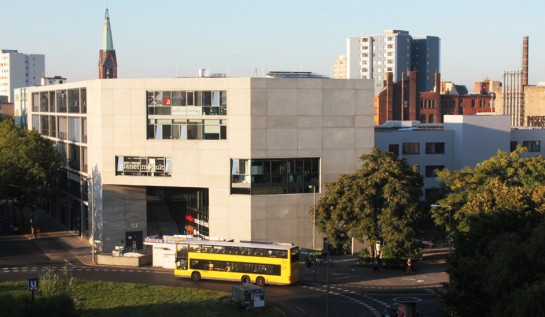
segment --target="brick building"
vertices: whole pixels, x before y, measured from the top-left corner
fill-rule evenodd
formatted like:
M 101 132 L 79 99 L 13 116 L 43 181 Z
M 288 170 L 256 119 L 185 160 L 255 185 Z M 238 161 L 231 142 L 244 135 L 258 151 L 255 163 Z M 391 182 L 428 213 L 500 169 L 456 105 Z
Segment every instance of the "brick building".
M 396 120 L 406 120 L 419 121 L 423 123 L 442 123 L 444 114 L 475 114 L 483 112 L 493 112 L 493 96 L 490 92 L 490 84 L 486 82 L 477 82 L 475 86 L 475 94 L 468 94 L 465 86 L 454 85 L 448 82 L 441 82 L 439 73 L 435 73 L 434 80 L 434 91 L 418 92 L 418 73 L 411 71 L 408 75 L 402 74 L 402 80 L 394 82 L 392 73 L 387 74 L 383 89 L 375 96 L 374 105 L 374 124 L 380 125 L 387 121 Z

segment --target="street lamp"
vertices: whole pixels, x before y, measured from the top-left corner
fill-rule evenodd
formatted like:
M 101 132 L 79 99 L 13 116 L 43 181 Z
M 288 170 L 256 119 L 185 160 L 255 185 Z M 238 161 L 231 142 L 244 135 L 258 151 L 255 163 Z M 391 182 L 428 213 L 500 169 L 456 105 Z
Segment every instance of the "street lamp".
M 311 189 L 312 187 L 313 191 L 313 203 L 314 201 L 313 208 L 313 243 L 312 241 L 313 250 L 317 249 L 316 248 L 315 244 L 316 238 L 315 239 L 316 231 L 316 186 L 314 185 L 309 185 L 308 188 Z
M 452 235 L 451 220 L 452 217 L 451 212 L 452 208 L 449 206 L 445 206 L 437 204 L 433 204 L 430 206 L 434 209 L 443 208 L 448 209 L 449 214 L 448 223 L 448 227 L 449 231 L 448 236 L 449 256 L 450 258 L 452 249 L 451 246 L 451 233 Z

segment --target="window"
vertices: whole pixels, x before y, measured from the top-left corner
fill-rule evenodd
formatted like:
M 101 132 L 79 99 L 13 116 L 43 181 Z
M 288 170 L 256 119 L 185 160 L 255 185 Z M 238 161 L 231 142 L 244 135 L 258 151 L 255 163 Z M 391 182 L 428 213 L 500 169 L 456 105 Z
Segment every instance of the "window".
M 511 152 L 515 151 L 518 144 L 518 142 L 516 141 L 511 141 L 510 144 L 510 150 Z
M 399 155 L 399 144 L 389 144 L 389 150 L 387 150 L 395 156 L 398 157 Z
M 68 92 L 68 112 L 71 113 L 78 113 L 80 112 L 79 101 L 79 89 L 69 89 Z
M 426 154 L 444 154 L 445 152 L 445 143 L 443 142 L 429 142 L 431 143 L 426 143 Z
M 442 165 L 432 165 L 430 166 L 426 166 L 425 169 L 425 177 L 435 177 L 436 175 L 436 171 L 440 171 L 444 169 L 444 166 Z
M 409 154 L 419 154 L 419 143 L 403 143 L 403 146 L 402 150 L 404 155 Z
M 122 156 L 115 156 L 116 166 L 116 175 L 135 176 L 160 176 L 167 177 L 171 176 L 171 158 L 165 157 L 144 157 Z
M 471 100 L 471 107 L 474 108 L 475 108 L 475 100 Z
M 540 141 L 523 141 L 523 147 L 526 147 L 529 153 L 530 152 L 540 152 Z
M 231 162 L 231 194 L 241 194 L 264 195 L 274 194 L 305 193 L 313 192 L 314 185 L 319 193 L 319 158 L 293 158 L 291 159 L 256 159 L 252 160 L 244 159 L 233 159 Z

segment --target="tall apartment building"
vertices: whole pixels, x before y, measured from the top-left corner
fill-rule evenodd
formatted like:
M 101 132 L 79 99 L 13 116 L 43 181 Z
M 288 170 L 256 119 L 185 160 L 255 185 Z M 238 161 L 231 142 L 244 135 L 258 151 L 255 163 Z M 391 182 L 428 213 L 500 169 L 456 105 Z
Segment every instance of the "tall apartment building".
M 333 67 L 333 78 L 336 79 L 347 79 L 347 57 L 346 55 L 342 55 L 340 56 L 334 60 Z
M 45 75 L 45 56 L 41 54 L 28 54 L 20 53 L 16 50 L 7 50 L 3 49 L 0 53 L 0 100 L 7 102 L 13 102 L 13 90 L 17 88 L 40 85 L 40 78 Z
M 350 37 L 347 40 L 347 78 L 354 79 L 359 78 L 375 80 L 375 93 L 384 87 L 384 81 L 388 72 L 392 72 L 394 81 L 401 81 L 402 75 L 414 70 L 419 73 L 418 91 L 428 91 L 433 90 L 434 79 L 433 74 L 440 71 L 440 38 L 432 36 L 424 36 L 412 37 L 408 31 L 396 30 L 385 30 L 384 34 L 371 36 L 367 35 Z

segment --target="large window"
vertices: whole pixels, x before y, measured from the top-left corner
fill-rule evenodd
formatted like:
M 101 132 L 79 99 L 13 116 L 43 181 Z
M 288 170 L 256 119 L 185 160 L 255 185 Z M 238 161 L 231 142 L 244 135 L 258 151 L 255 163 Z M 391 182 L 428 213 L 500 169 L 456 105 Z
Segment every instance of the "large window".
M 260 195 L 275 194 L 306 193 L 313 192 L 314 186 L 318 187 L 320 174 L 320 162 L 319 158 L 298 158 L 294 159 L 233 159 L 231 162 L 231 194 L 245 194 Z
M 419 143 L 403 143 L 403 145 L 402 150 L 404 155 L 411 154 L 419 154 Z
M 147 139 L 170 139 L 193 140 L 200 140 L 204 139 L 211 140 L 223 140 L 227 138 L 227 120 L 223 119 L 219 120 L 219 119 L 210 120 L 194 119 L 187 120 L 183 119 L 148 119 L 147 132 Z
M 227 122 L 225 119 L 207 119 L 203 120 L 203 116 L 215 116 L 227 114 L 227 97 L 225 91 L 147 91 L 147 111 L 148 115 L 147 130 L 147 138 L 151 139 L 212 140 L 217 140 L 226 139 L 227 130 L 226 126 Z
M 79 89 L 69 89 L 68 92 L 68 112 L 73 113 L 78 113 L 80 112 L 79 101 Z
M 389 144 L 389 152 L 393 154 L 394 156 L 398 157 L 399 155 L 399 144 Z
M 122 156 L 116 156 L 116 175 L 141 176 L 171 176 L 171 158 L 161 157 L 144 157 Z
M 523 141 L 523 147 L 526 147 L 529 153 L 530 152 L 540 152 L 540 141 Z
M 444 169 L 444 166 L 442 165 L 433 165 L 429 166 L 426 166 L 425 169 L 425 177 L 436 177 L 436 171 L 440 171 Z
M 426 154 L 444 154 L 445 152 L 445 146 L 444 142 L 433 142 L 431 143 L 426 143 Z
M 67 105 L 66 90 L 58 90 L 56 91 L 57 111 L 60 112 L 67 112 Z

